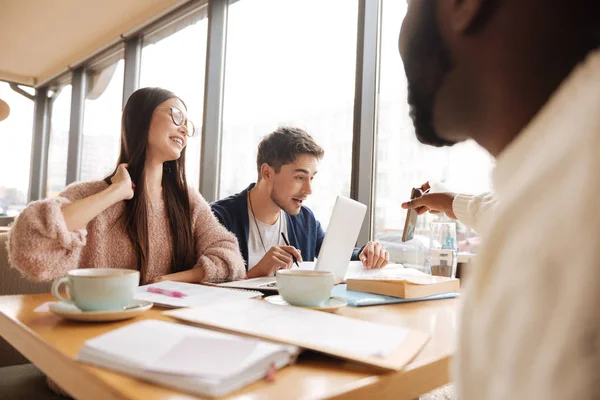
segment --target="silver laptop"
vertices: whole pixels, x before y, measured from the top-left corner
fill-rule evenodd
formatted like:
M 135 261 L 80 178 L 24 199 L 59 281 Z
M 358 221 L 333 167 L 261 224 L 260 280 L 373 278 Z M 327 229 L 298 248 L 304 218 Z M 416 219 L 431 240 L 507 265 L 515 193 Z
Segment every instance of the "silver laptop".
M 338 194 L 331 217 L 314 269 L 334 272 L 336 282 L 342 282 L 348 268 L 352 255 L 366 212 L 367 207 L 360 203 Z M 277 292 L 276 277 L 271 276 L 218 284 L 217 286 L 273 292 Z M 291 268 L 297 268 L 294 264 Z

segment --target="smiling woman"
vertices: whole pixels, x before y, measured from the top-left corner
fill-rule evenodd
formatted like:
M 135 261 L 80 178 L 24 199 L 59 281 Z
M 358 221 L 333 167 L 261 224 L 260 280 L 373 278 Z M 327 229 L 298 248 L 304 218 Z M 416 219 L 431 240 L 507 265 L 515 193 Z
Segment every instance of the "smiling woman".
M 158 88 L 144 88 L 133 93 L 124 108 L 122 120 L 121 149 L 117 169 L 104 180 L 72 184 L 56 197 L 30 204 L 16 220 L 9 237 L 9 252 L 13 264 L 31 278 L 39 280 L 49 280 L 57 278 L 76 268 L 127 268 L 141 271 L 142 284 L 167 274 L 190 270 L 184 277 L 193 282 L 233 280 L 242 278 L 245 272 L 235 237 L 219 224 L 206 202 L 196 190 L 188 190 L 185 173 L 185 148 L 188 135 L 194 134 L 193 125 L 187 118 L 185 103 L 170 91 Z

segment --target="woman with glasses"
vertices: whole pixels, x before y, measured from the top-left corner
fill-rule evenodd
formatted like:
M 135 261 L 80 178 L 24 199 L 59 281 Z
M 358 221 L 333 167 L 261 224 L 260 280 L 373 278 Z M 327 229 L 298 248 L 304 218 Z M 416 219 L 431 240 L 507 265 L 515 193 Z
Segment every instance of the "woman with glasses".
M 194 126 L 187 117 L 185 103 L 171 92 L 158 88 L 144 88 L 133 93 L 126 104 L 122 117 L 121 147 L 118 165 L 113 173 L 104 180 L 75 183 L 69 186 L 57 197 L 31 203 L 16 220 L 10 232 L 8 246 L 11 263 L 32 279 L 47 281 L 66 275 L 67 271 L 78 268 L 103 267 L 138 269 L 143 283 L 155 281 L 168 274 L 169 279 L 195 282 L 236 280 L 245 277 L 244 263 L 239 253 L 237 241 L 214 217 L 207 203 L 196 190 L 188 189 L 185 172 L 185 150 L 188 139 L 195 134 Z

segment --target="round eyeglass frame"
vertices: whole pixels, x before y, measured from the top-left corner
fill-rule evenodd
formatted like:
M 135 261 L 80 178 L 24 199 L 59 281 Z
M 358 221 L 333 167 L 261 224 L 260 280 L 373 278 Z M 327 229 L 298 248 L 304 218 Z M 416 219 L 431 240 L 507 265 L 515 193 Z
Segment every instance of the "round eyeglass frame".
M 187 131 L 186 135 L 189 137 L 193 137 L 196 133 L 196 129 L 194 123 L 189 119 L 184 117 L 184 113 L 177 107 L 173 106 L 169 106 L 170 113 L 172 121 L 176 126 L 180 126 L 184 125 Z M 176 114 L 180 116 L 176 118 Z

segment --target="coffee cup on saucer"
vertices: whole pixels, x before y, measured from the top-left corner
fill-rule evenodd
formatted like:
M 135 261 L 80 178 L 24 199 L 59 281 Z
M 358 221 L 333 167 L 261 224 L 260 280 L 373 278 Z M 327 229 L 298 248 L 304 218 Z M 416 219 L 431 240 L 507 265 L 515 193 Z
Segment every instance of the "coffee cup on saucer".
M 140 275 L 138 271 L 129 269 L 96 268 L 76 269 L 68 272 L 67 276 L 53 281 L 51 293 L 62 302 L 74 305 L 82 311 L 120 311 L 132 303 L 135 294 L 135 290 L 139 284 Z M 61 285 L 66 286 L 67 298 L 63 297 L 59 292 Z
M 334 273 L 327 271 L 295 270 L 287 269 L 277 271 L 276 276 L 278 289 L 280 294 L 286 302 L 291 305 L 305 307 L 318 307 L 325 303 L 331 296 L 331 291 L 334 285 L 335 280 Z

